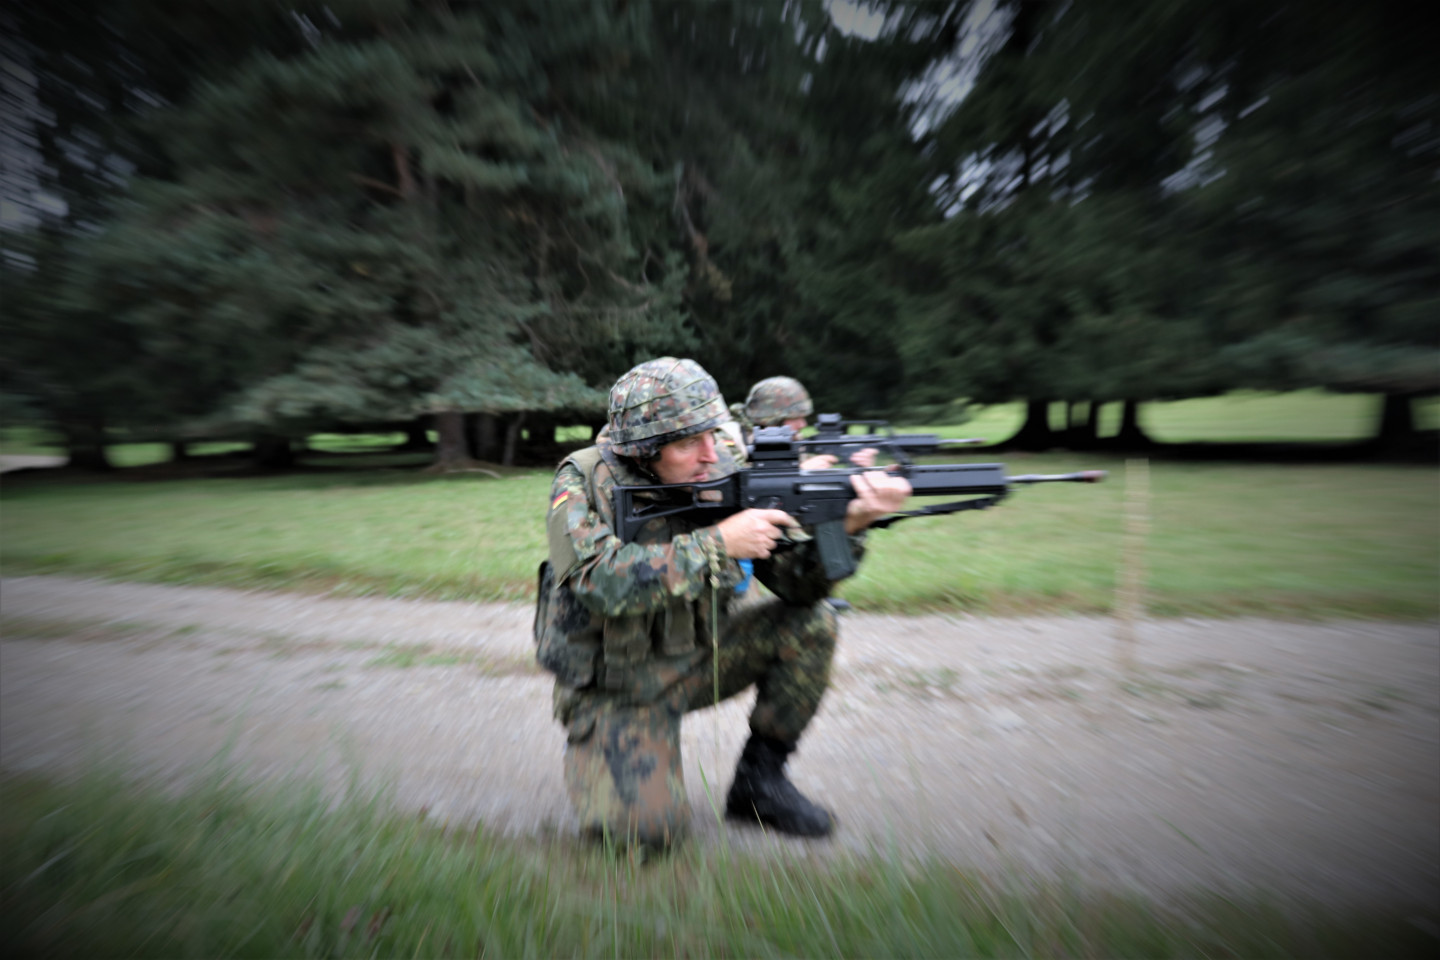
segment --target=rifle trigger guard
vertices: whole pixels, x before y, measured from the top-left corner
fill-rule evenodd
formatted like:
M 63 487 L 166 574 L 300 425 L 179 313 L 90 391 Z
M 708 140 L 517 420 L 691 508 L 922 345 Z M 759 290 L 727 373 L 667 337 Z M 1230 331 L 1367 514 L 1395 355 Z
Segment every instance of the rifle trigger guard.
M 801 528 L 787 528 L 782 529 L 774 548 L 776 552 L 787 550 L 798 544 L 810 541 L 812 537 Z M 765 498 L 755 506 L 761 509 L 781 509 L 781 499 L 773 496 Z

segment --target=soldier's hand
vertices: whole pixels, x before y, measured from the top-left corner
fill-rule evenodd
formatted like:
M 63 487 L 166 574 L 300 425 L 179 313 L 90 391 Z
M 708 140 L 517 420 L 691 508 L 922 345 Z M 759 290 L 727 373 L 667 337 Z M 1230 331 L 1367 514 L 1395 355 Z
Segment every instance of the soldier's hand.
M 809 470 L 827 469 L 834 466 L 839 460 L 836 456 L 829 454 L 818 454 L 801 460 L 799 464 L 800 469 Z
M 859 467 L 868 468 L 874 467 L 878 452 L 877 448 L 867 447 L 851 455 L 849 459 L 851 463 Z
M 769 509 L 748 509 L 732 515 L 714 526 L 723 541 L 728 555 L 734 559 L 765 559 L 770 557 L 776 543 L 783 538 L 783 529 L 799 526 L 798 522 L 783 510 Z
M 850 475 L 851 483 L 858 496 L 848 504 L 845 523 L 847 533 L 855 533 L 866 528 L 877 519 L 899 510 L 913 491 L 908 479 L 877 470 Z

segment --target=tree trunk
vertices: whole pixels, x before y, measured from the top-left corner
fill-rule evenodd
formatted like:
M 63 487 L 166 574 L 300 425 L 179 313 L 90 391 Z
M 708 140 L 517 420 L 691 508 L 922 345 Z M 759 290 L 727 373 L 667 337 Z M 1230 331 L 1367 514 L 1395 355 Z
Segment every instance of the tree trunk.
M 425 417 L 417 417 L 405 427 L 406 439 L 395 450 L 402 452 L 431 452 L 435 448 L 428 436 L 428 424 Z
M 466 413 L 463 417 L 463 433 L 467 456 L 474 460 L 482 459 L 480 452 L 480 444 L 478 436 L 478 428 L 480 414 Z
M 1126 399 L 1123 403 L 1122 417 L 1119 431 L 1111 440 L 1109 445 L 1122 450 L 1143 450 L 1153 446 L 1153 442 L 1138 424 L 1138 400 Z
M 530 418 L 529 425 L 525 430 L 527 446 L 531 448 L 547 448 L 554 447 L 557 443 L 556 437 L 557 425 L 553 418 L 541 415 Z
M 1377 437 L 1378 445 L 1384 448 L 1403 446 L 1414 440 L 1415 428 L 1414 424 L 1412 396 L 1407 394 L 1385 394 L 1383 402 Z
M 497 423 L 495 415 L 490 413 L 467 414 L 468 439 L 470 443 L 471 455 L 477 460 L 495 463 L 499 446 L 497 436 Z
M 526 413 L 522 411 L 516 415 L 507 427 L 503 455 L 501 462 L 503 466 L 513 466 L 514 464 L 516 450 L 525 419 Z
M 65 435 L 69 459 L 67 464 L 70 468 L 99 472 L 112 470 L 113 466 L 108 459 L 106 451 L 104 423 L 102 418 L 96 417 L 67 423 L 61 429 Z
M 1026 419 L 1019 430 L 1000 446 L 1026 451 L 1039 452 L 1052 448 L 1056 439 L 1049 423 L 1049 412 L 1050 400 L 1031 400 L 1027 401 Z
M 179 462 L 190 460 L 191 456 L 189 451 L 187 441 L 171 441 L 171 453 L 172 461 Z
M 254 444 L 252 455 L 255 465 L 263 469 L 286 469 L 292 467 L 295 461 L 293 449 L 289 438 L 270 435 L 258 437 Z
M 522 451 L 532 459 L 542 459 L 555 456 L 558 452 L 559 446 L 557 436 L 558 424 L 555 418 L 547 414 L 533 412 L 528 414 L 522 434 Z
M 1097 401 L 1084 401 L 1083 415 L 1079 414 L 1080 402 L 1072 402 L 1068 405 L 1067 418 L 1066 445 L 1073 450 L 1090 450 L 1096 446 L 1098 439 L 1098 409 L 1100 405 Z
M 465 438 L 464 421 L 464 414 L 457 411 L 445 411 L 434 414 L 434 422 L 438 440 L 436 447 L 436 461 L 435 466 L 441 469 L 464 466 L 468 461 Z

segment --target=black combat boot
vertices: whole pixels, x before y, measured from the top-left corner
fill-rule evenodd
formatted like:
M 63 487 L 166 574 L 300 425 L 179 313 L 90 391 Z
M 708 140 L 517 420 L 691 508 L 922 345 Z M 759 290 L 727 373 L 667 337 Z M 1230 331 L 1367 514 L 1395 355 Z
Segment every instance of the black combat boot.
M 727 796 L 726 811 L 729 818 L 761 822 L 781 832 L 799 836 L 815 837 L 829 835 L 833 826 L 833 820 L 829 812 L 808 800 L 786 777 L 783 769 L 787 757 L 795 748 L 795 744 L 752 734 L 737 765 L 734 782 Z

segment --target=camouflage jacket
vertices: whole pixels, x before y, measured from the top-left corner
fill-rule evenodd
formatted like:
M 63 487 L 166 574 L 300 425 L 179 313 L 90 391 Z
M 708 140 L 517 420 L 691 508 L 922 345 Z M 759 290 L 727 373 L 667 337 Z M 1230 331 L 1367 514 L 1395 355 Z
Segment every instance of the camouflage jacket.
M 613 491 L 617 483 L 629 486 L 655 484 L 654 477 L 640 472 L 629 459 L 613 455 L 603 430 L 594 446 L 563 460 L 553 483 L 547 522 L 551 583 L 543 584 L 536 618 L 537 660 L 567 687 L 578 689 L 591 686 L 641 701 L 651 700 L 687 671 L 712 643 L 712 630 L 721 620 L 743 574 L 715 531 L 681 518 L 657 518 L 642 528 L 633 543 L 622 544 L 614 532 Z M 830 593 L 814 544 L 805 542 L 754 565 L 757 578 L 785 601 L 800 605 L 817 603 Z M 712 473 L 721 477 L 739 468 L 739 452 L 724 442 L 715 445 L 720 458 Z M 851 549 L 863 551 L 863 539 L 855 536 Z

